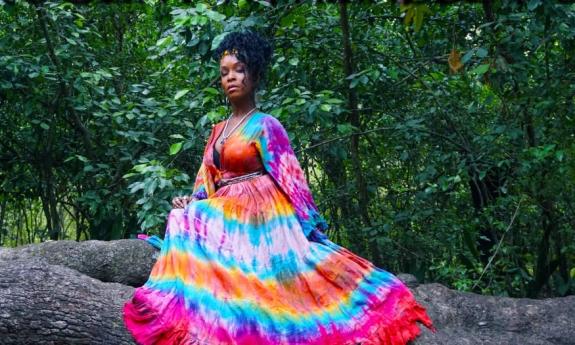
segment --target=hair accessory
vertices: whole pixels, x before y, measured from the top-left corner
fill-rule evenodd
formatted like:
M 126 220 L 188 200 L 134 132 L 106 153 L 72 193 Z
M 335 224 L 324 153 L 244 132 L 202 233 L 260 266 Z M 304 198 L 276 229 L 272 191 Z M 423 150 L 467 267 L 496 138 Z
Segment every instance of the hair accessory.
M 237 49 L 236 48 L 232 48 L 234 49 L 228 50 L 226 49 L 222 54 L 221 58 L 222 58 L 227 55 L 237 55 L 238 53 Z

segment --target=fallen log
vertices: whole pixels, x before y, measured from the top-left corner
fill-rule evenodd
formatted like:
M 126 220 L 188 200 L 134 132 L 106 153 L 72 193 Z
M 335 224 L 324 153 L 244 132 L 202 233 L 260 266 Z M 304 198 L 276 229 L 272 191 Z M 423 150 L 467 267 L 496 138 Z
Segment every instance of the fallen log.
M 89 241 L 83 242 L 65 241 L 51 242 L 10 249 L 0 248 L 0 344 L 133 344 L 131 337 L 124 327 L 122 317 L 122 305 L 132 296 L 134 288 L 127 285 L 140 286 L 146 281 L 159 252 L 142 240 L 119 240 L 115 241 Z M 540 300 L 485 296 L 451 290 L 439 284 L 418 284 L 411 275 L 398 275 L 410 286 L 416 297 L 427 309 L 438 331 L 434 334 L 422 327 L 422 334 L 413 345 L 466 344 L 485 344 L 565 345 L 575 343 L 575 296 Z

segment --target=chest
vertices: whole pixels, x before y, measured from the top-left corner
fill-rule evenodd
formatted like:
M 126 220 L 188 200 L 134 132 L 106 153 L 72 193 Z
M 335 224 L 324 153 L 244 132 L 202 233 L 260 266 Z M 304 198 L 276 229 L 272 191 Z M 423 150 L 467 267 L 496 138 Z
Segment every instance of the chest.
M 222 132 L 224 131 L 220 123 L 215 129 L 214 138 L 210 143 L 210 148 L 208 151 L 208 159 L 213 166 L 222 172 L 243 173 L 248 173 L 262 169 L 262 164 L 259 152 L 255 140 L 252 135 L 249 135 L 249 131 L 240 131 L 233 133 L 226 139 L 222 142 L 223 137 Z

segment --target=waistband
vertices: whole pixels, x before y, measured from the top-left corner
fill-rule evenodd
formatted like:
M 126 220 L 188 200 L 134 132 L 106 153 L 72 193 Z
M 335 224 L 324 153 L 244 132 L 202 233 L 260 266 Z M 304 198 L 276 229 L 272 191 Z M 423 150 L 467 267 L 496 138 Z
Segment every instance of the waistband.
M 265 170 L 261 170 L 255 172 L 242 175 L 231 178 L 226 179 L 222 179 L 217 182 L 216 183 L 216 187 L 219 188 L 236 183 L 242 182 L 260 176 L 264 175 L 267 173 Z

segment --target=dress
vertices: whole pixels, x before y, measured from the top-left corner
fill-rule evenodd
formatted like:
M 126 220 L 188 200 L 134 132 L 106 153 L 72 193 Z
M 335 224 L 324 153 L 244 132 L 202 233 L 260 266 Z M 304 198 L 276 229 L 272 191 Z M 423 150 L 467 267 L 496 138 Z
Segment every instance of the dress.
M 281 345 L 356 345 L 405 344 L 420 333 L 417 321 L 432 329 L 432 323 L 424 308 L 417 303 L 406 286 L 396 277 L 328 239 L 324 232 L 327 227 L 314 202 L 301 168 L 292 149 L 285 128 L 272 116 L 258 111 L 227 139 L 220 153 L 221 171 L 213 163 L 214 142 L 221 132 L 223 122 L 214 127 L 207 144 L 201 166 L 196 178 L 193 195 L 203 200 L 192 202 L 184 209 L 173 209 L 169 215 L 164 240 L 157 260 L 147 281 L 124 306 L 124 323 L 138 344 Z M 215 184 L 218 180 L 246 174 L 264 168 L 267 174 L 216 189 Z

